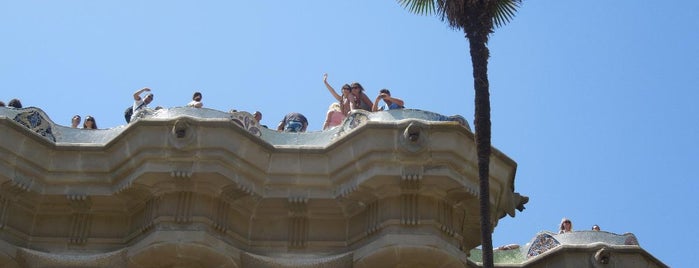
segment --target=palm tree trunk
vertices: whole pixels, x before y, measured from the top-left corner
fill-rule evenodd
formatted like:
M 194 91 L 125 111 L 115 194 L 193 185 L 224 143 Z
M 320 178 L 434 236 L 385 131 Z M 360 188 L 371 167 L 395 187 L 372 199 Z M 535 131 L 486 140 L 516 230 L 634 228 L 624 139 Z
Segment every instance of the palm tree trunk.
M 489 190 L 489 166 L 491 151 L 491 128 L 490 113 L 489 84 L 487 70 L 489 54 L 489 50 L 486 45 L 487 41 L 487 34 L 466 34 L 469 41 L 472 62 L 475 94 L 475 107 L 474 122 L 476 141 L 477 160 L 479 179 L 479 189 L 480 193 L 479 206 L 480 212 L 481 242 L 483 257 L 483 267 L 493 267 L 493 255 L 491 217 Z

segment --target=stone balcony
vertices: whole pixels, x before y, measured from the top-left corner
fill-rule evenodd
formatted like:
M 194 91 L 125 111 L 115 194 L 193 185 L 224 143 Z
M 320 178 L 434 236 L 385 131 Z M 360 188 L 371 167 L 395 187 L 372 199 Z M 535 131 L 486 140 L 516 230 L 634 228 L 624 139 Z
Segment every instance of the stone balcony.
M 654 267 L 663 268 L 669 267 L 650 254 L 641 247 L 635 235 L 631 233 L 617 234 L 604 231 L 576 231 L 568 233 L 558 234 L 546 231 L 541 231 L 530 242 L 521 247 L 515 244 L 499 248 L 494 251 L 494 262 L 497 267 L 523 268 L 554 267 Z M 480 267 L 482 253 L 480 249 L 473 249 L 469 257 L 470 265 L 474 267 Z
M 354 112 L 338 127 L 325 131 L 302 133 L 281 133 L 261 127 L 247 112 L 227 113 L 209 109 L 173 108 L 147 112 L 129 125 L 100 130 L 73 129 L 53 123 L 44 112 L 36 108 L 14 109 L 0 107 L 0 262 L 4 267 L 343 267 L 420 266 L 463 267 L 468 264 L 468 252 L 480 244 L 477 167 L 473 134 L 462 116 L 450 117 L 420 110 L 396 110 L 376 113 Z M 528 199 L 514 192 L 515 162 L 494 148 L 490 166 L 490 197 L 493 227 L 505 215 L 513 215 Z

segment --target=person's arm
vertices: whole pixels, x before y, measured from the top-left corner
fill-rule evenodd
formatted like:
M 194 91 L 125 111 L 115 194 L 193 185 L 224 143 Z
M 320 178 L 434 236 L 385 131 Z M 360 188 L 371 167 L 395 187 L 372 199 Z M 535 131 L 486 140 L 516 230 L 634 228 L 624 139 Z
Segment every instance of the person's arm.
M 378 105 L 379 105 L 380 100 L 382 99 L 382 95 L 380 93 L 380 95 L 376 97 L 375 102 L 373 104 L 372 108 L 372 112 L 376 112 L 380 110 Z
M 203 103 L 201 102 L 196 102 L 194 105 L 195 108 L 201 108 L 203 107 Z
M 386 98 L 393 103 L 394 103 L 402 107 L 404 107 L 404 101 L 402 99 L 396 98 L 389 96 L 386 97 Z
M 140 94 L 147 91 L 150 91 L 150 89 L 146 87 L 143 88 L 135 92 L 133 95 L 134 100 L 137 101 L 141 100 Z
M 280 132 L 284 130 L 284 126 L 286 121 L 286 117 L 284 117 L 284 119 L 279 122 L 277 129 L 277 131 L 281 131 Z
M 327 129 L 331 120 L 332 111 L 328 111 L 326 115 L 326 118 L 322 129 L 325 130 Z
M 334 89 L 327 81 L 327 77 L 328 77 L 327 73 L 323 75 L 323 81 L 326 87 L 336 100 L 341 102 L 342 100 L 340 95 L 338 95 Z

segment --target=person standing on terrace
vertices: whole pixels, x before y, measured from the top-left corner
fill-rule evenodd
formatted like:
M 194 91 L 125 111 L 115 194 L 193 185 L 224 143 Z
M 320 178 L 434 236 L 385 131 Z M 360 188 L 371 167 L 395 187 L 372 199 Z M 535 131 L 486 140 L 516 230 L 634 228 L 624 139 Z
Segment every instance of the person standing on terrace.
M 291 132 L 305 132 L 308 126 L 308 122 L 305 116 L 299 113 L 293 112 L 286 115 L 280 122 L 277 128 L 278 131 Z
M 262 117 L 262 113 L 259 111 L 255 111 L 255 114 L 254 112 L 253 116 L 257 123 L 261 125 L 260 126 L 264 128 L 269 128 L 265 125 L 262 125 L 261 123 Z
M 340 104 L 336 102 L 334 102 L 329 106 L 328 111 L 326 114 L 326 119 L 323 126 L 323 130 L 325 130 L 336 126 L 341 124 L 345 117 L 345 114 L 341 112 Z
M 202 98 L 203 98 L 201 93 L 200 92 L 196 92 L 193 94 L 192 101 L 187 104 L 187 107 L 202 108 L 203 106 Z
M 77 128 L 79 125 L 81 121 L 81 119 L 80 115 L 74 115 L 71 120 L 71 128 Z
M 83 129 L 98 129 L 95 119 L 92 116 L 88 115 L 85 120 L 83 125 Z
M 350 85 L 345 83 L 342 87 L 341 92 L 342 95 L 337 94 L 334 89 L 327 81 L 328 76 L 326 72 L 323 76 L 323 81 L 326 87 L 333 96 L 340 104 L 340 110 L 345 116 L 351 111 L 350 100 Z
M 372 112 L 387 110 L 400 109 L 404 109 L 404 101 L 398 98 L 392 97 L 388 89 L 381 89 L 372 107 Z M 384 101 L 386 105 L 379 107 L 379 103 L 380 99 Z
M 571 220 L 567 218 L 563 218 L 561 221 L 559 228 L 559 234 L 568 233 L 572 232 L 572 224 Z
M 351 85 L 351 91 L 352 95 L 350 97 L 350 105 L 352 110 L 358 109 L 362 109 L 371 112 L 372 110 L 372 102 L 364 92 L 362 85 L 357 82 L 353 82 Z
M 152 102 L 154 96 L 151 92 L 150 94 L 151 89 L 146 87 L 145 87 L 133 93 L 134 103 L 132 109 L 133 112 L 131 116 L 131 121 L 136 116 L 138 112 L 144 110 L 144 108 L 146 108 L 148 104 Z M 148 92 L 143 99 L 140 95 L 144 92 Z

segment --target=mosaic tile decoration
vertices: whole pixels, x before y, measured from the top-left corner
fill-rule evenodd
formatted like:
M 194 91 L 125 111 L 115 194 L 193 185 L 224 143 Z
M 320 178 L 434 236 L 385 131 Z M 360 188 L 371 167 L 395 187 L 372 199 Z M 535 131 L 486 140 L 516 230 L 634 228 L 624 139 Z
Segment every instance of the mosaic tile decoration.
M 233 112 L 230 117 L 233 122 L 247 131 L 256 136 L 261 136 L 260 126 L 258 122 L 254 118 L 254 116 L 249 113 L 245 112 Z
M 468 129 L 468 130 L 472 130 L 471 129 L 468 123 L 464 117 L 459 115 L 454 115 L 456 116 L 449 116 L 445 118 L 442 120 L 440 121 L 453 121 L 457 122 Z
M 52 132 L 52 124 L 47 120 L 36 110 L 31 109 L 18 114 L 14 117 L 14 121 L 20 124 L 37 133 L 50 141 L 55 142 L 56 139 Z
M 545 233 L 537 235 L 535 241 L 531 245 L 527 253 L 527 258 L 535 257 L 555 247 L 560 245 L 559 241 L 558 241 L 550 235 Z
M 154 120 L 159 121 L 176 119 L 182 117 L 188 117 L 206 120 L 228 120 L 273 146 L 290 146 L 324 147 L 352 131 L 365 125 L 369 122 L 392 122 L 399 123 L 404 120 L 420 120 L 428 122 L 450 121 L 457 122 L 470 131 L 468 123 L 461 115 L 447 116 L 428 111 L 413 109 L 400 109 L 378 112 L 354 111 L 345 119 L 341 125 L 324 131 L 311 131 L 303 133 L 283 133 L 261 126 L 249 112 L 239 111 L 225 112 L 208 108 L 175 107 L 159 109 L 146 109 L 138 113 L 132 123 L 109 128 L 86 131 L 54 123 L 39 107 L 28 107 L 20 109 L 0 108 L 0 117 L 5 117 L 18 123 L 46 138 L 46 139 L 59 144 L 83 143 L 96 144 L 106 144 L 141 120 Z
M 349 129 L 353 129 L 369 121 L 369 117 L 364 113 L 358 112 L 354 112 L 348 116 L 348 119 L 344 119 L 350 121 L 347 125 Z
M 639 243 L 635 235 L 630 233 L 627 233 L 623 235 L 627 237 L 626 238 L 624 242 L 625 245 L 639 245 Z

